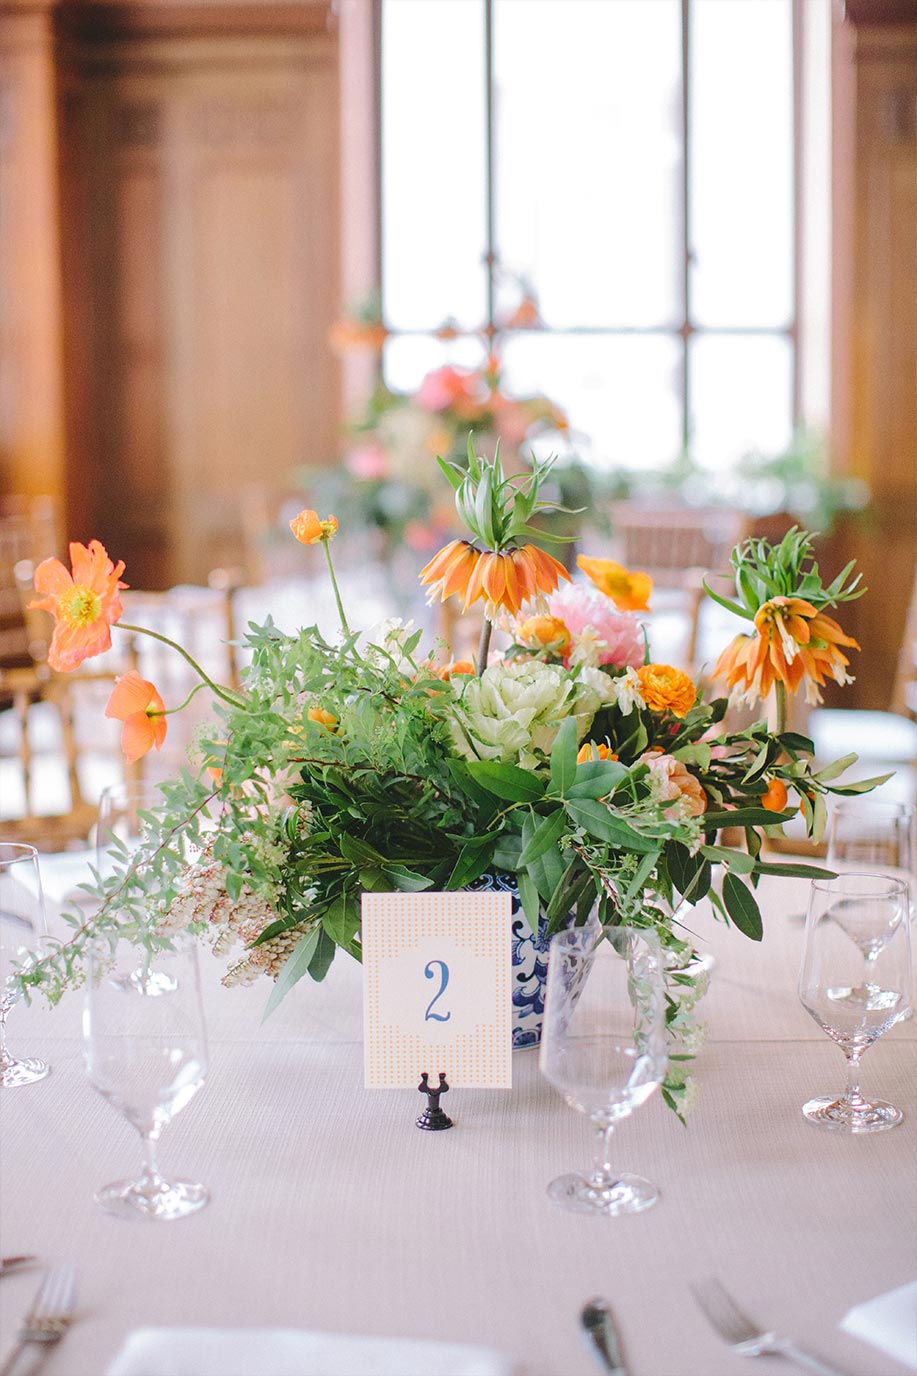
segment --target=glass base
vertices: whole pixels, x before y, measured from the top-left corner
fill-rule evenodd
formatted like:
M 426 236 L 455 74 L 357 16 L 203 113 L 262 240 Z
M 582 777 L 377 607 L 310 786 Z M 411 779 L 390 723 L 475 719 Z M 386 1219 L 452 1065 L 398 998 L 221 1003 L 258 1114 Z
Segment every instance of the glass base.
M 881 1101 L 871 1102 L 863 1101 L 863 1107 L 853 1110 L 842 1100 L 833 1100 L 826 1095 L 808 1100 L 802 1107 L 802 1114 L 809 1122 L 825 1128 L 856 1133 L 879 1131 L 894 1127 L 903 1121 L 904 1113 L 891 1104 Z
M 9 1059 L 0 1068 L 0 1086 L 7 1087 L 16 1087 L 33 1083 L 43 1079 L 49 1075 L 51 1067 L 39 1059 Z
M 185 1180 L 163 1181 L 148 1187 L 136 1181 L 118 1181 L 103 1187 L 94 1196 L 95 1203 L 104 1211 L 122 1219 L 144 1219 L 152 1221 L 172 1221 L 186 1216 L 206 1206 L 210 1200 L 210 1192 L 201 1184 Z
M 648 1181 L 638 1176 L 623 1173 L 607 1186 L 598 1187 L 582 1176 L 571 1174 L 560 1177 L 551 1182 L 547 1190 L 550 1197 L 563 1208 L 574 1212 L 606 1215 L 610 1216 L 640 1212 L 654 1205 L 659 1198 L 659 1190 Z

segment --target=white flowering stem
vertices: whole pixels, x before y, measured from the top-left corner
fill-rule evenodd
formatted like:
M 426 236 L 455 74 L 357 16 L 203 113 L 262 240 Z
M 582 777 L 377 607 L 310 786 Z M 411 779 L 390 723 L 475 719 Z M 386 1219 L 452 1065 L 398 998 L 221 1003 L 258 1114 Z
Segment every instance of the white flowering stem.
M 324 537 L 321 542 L 323 547 L 336 603 L 342 630 L 345 636 L 349 638 L 351 633 L 346 618 L 340 593 L 333 567 L 330 551 L 330 540 Z
M 490 644 L 494 624 L 485 616 L 482 627 L 478 651 L 477 674 L 478 678 L 482 675 L 487 666 Z
M 167 645 L 178 652 L 194 670 L 215 695 L 233 707 L 237 707 L 243 704 L 244 700 L 241 696 L 234 694 L 215 683 L 188 651 L 169 637 L 149 628 L 125 623 L 116 623 L 121 630 L 148 636 Z

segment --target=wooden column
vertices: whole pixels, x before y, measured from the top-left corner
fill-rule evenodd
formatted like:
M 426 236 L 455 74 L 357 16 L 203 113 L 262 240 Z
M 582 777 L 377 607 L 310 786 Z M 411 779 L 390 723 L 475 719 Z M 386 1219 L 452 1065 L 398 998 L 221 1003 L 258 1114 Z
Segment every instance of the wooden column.
M 0 480 L 4 492 L 28 495 L 48 494 L 63 502 L 66 486 L 61 333 L 61 304 L 55 54 L 51 3 L 8 0 L 0 5 Z

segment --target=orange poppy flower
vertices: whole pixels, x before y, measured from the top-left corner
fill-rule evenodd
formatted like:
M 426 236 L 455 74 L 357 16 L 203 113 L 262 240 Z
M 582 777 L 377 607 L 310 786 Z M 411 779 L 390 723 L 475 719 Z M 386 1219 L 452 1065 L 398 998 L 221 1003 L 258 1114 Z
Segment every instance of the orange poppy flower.
M 652 579 L 647 573 L 638 571 L 631 572 L 615 561 L 579 555 L 576 563 L 598 589 L 611 599 L 620 611 L 648 611 L 653 584 Z
M 532 544 L 500 552 L 479 550 L 468 541 L 456 539 L 439 551 L 420 573 L 420 582 L 430 588 L 428 601 L 443 600 L 453 595 L 462 595 L 464 610 L 480 599 L 484 600 L 486 616 L 492 621 L 502 609 L 515 617 L 526 602 L 554 591 L 560 579 L 571 580 L 564 565 Z
M 67 672 L 77 668 L 85 659 L 107 651 L 111 646 L 110 626 L 120 619 L 123 612 L 119 591 L 129 585 L 119 581 L 125 566 L 122 560 L 114 565 L 100 541 L 91 540 L 88 547 L 76 542 L 69 545 L 72 573 L 56 558 L 47 558 L 39 564 L 34 576 L 35 591 L 46 595 L 32 602 L 30 607 L 47 610 L 56 620 L 48 655 L 48 665 L 57 672 Z
M 853 681 L 847 670 L 849 660 L 840 647 L 861 648 L 854 639 L 845 635 L 838 623 L 802 598 L 779 596 L 761 605 L 754 619 L 756 635 L 737 635 L 721 654 L 713 670 L 713 677 L 724 678 L 729 689 L 738 687 L 742 695 L 750 700 L 767 698 L 776 682 L 783 682 L 794 694 L 804 683 L 807 703 L 817 704 L 822 701 L 820 690 L 829 676 L 841 685 Z
M 121 748 L 129 762 L 134 763 L 153 748 L 160 750 L 167 734 L 167 724 L 163 699 L 151 682 L 144 680 L 136 670 L 131 670 L 117 679 L 105 709 L 105 716 L 122 721 Z
M 308 720 L 321 725 L 332 731 L 339 724 L 337 718 L 331 713 L 321 708 L 313 708 L 308 709 L 307 716 Z
M 687 674 L 673 666 L 660 664 L 648 664 L 640 667 L 637 672 L 642 695 L 647 707 L 655 711 L 669 711 L 677 717 L 683 718 L 695 703 L 697 695 L 695 684 Z
M 516 625 L 515 634 L 519 643 L 539 651 L 550 651 L 563 658 L 569 653 L 571 645 L 571 635 L 565 623 L 561 618 L 554 616 L 537 615 L 528 618 Z
M 304 509 L 289 524 L 294 537 L 302 544 L 313 544 L 328 541 L 333 538 L 338 529 L 338 521 L 332 514 L 322 520 L 314 510 Z
M 595 761 L 617 761 L 619 756 L 611 750 L 609 745 L 602 743 L 586 742 L 580 748 L 577 755 L 577 764 Z

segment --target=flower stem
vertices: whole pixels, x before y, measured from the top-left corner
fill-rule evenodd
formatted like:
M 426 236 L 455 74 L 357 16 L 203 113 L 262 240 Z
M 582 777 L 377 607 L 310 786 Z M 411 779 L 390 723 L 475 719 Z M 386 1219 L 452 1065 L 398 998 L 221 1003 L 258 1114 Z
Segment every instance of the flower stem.
M 778 735 L 784 733 L 787 728 L 787 694 L 785 682 L 778 680 L 774 684 L 775 692 L 776 720 L 775 725 L 775 731 Z
M 322 543 L 334 594 L 342 630 L 347 638 L 351 635 L 344 611 L 343 605 L 330 554 L 330 543 L 328 539 L 322 539 Z
M 244 700 L 241 696 L 233 694 L 228 690 L 215 683 L 188 651 L 169 637 L 150 628 L 119 622 L 118 627 L 123 630 L 148 636 L 165 644 L 178 652 L 195 671 L 215 695 L 233 707 L 239 707 Z
M 482 675 L 487 666 L 490 644 L 493 628 L 492 622 L 485 616 L 481 632 L 478 651 L 477 674 L 478 678 Z

